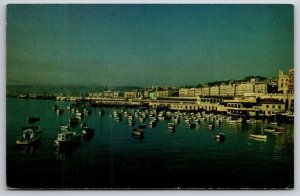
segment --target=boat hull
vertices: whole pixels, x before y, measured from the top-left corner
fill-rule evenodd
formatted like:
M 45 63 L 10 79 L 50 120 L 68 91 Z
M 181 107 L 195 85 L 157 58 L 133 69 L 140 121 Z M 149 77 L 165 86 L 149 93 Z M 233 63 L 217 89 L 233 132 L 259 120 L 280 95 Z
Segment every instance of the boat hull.
M 250 134 L 251 137 L 261 139 L 267 139 L 267 135 L 262 135 Z

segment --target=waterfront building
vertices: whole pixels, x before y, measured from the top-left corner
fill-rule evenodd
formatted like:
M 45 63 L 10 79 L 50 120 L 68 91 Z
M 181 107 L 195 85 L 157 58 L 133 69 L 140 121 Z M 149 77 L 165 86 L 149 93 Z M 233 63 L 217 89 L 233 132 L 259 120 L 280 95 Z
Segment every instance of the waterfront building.
M 278 73 L 278 92 L 283 92 L 281 93 L 286 94 L 288 92 L 289 84 L 289 75 L 285 75 L 283 71 L 281 70 L 279 70 Z
M 188 89 L 186 88 L 180 88 L 179 91 L 179 97 L 188 97 Z
M 226 84 L 221 84 L 220 87 L 220 96 L 235 96 L 235 84 L 231 84 L 225 85 Z
M 255 93 L 246 93 L 245 92 L 244 97 L 254 97 L 258 99 L 275 99 L 284 103 L 285 103 L 285 110 L 294 112 L 294 94 L 281 94 L 279 93 L 275 94 L 267 93 L 269 94 Z
M 235 96 L 243 96 L 245 92 L 246 93 L 253 93 L 254 91 L 254 84 L 249 82 L 247 83 L 241 83 L 236 85 L 236 91 Z
M 198 105 L 195 97 L 187 97 L 183 98 L 177 97 L 172 97 L 168 98 L 159 98 L 155 100 L 150 100 L 149 105 L 150 106 L 155 108 L 158 107 L 167 107 L 171 110 L 181 110 L 185 111 L 198 110 L 200 109 L 199 105 Z
M 157 98 L 164 98 L 172 96 L 172 91 L 170 90 L 160 90 L 162 91 L 157 91 L 156 94 Z
M 227 115 L 230 115 L 242 117 L 246 116 L 253 117 L 258 115 L 259 113 L 259 108 L 256 107 L 257 103 L 256 102 L 256 98 L 250 97 L 247 98 L 243 97 L 235 97 L 234 99 L 224 100 L 225 106 L 226 112 L 227 110 Z
M 260 111 L 260 116 L 271 116 L 276 114 L 277 113 L 284 112 L 285 110 L 285 103 L 283 101 L 276 99 L 257 99 L 257 103 L 258 107 L 257 107 Z
M 288 90 L 289 88 L 289 93 L 292 93 L 293 95 L 294 91 L 294 68 L 290 69 L 289 69 L 288 73 L 289 79 Z
M 189 88 L 188 91 L 188 93 L 187 97 L 195 97 L 195 88 Z
M 220 87 L 218 86 L 213 86 L 211 87 L 210 88 L 210 96 L 219 96 L 220 94 Z
M 136 90 L 132 90 L 134 91 L 125 91 L 124 94 L 124 98 L 126 99 L 130 99 L 137 98 L 141 97 L 141 95 L 140 91 Z
M 203 87 L 202 88 L 202 96 L 209 96 L 210 94 L 210 88 L 207 86 Z
M 202 95 L 202 89 L 200 88 L 195 88 L 195 97 L 198 97 Z
M 255 83 L 254 88 L 254 93 L 261 93 L 265 94 L 268 93 L 268 84 L 266 83 Z
M 119 91 L 115 91 L 114 90 L 113 95 L 114 98 L 119 97 Z
M 225 112 L 224 103 L 223 105 L 224 100 L 230 99 L 234 98 L 230 96 L 201 96 L 197 98 L 197 104 L 199 105 L 200 109 L 202 109 L 206 111 L 212 111 Z

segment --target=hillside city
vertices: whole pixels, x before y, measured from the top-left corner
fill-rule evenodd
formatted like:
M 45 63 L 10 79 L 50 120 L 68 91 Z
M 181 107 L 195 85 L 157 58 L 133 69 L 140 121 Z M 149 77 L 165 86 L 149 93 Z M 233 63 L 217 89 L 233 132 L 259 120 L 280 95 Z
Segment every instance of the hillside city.
M 262 116 L 263 117 L 270 117 L 280 113 L 284 113 L 293 119 L 294 105 L 294 68 L 290 68 L 286 74 L 281 70 L 278 71 L 278 78 L 251 77 L 247 77 L 242 80 L 234 81 L 221 81 L 209 83 L 195 87 L 184 87 L 180 88 L 172 87 L 155 87 L 126 90 L 124 92 L 109 90 L 85 93 L 79 96 L 65 95 L 62 93 L 57 96 L 45 96 L 34 94 L 22 94 L 17 96 L 23 98 L 50 98 L 59 101 L 87 101 L 97 105 L 112 106 L 138 106 L 165 107 L 170 110 L 185 111 L 197 111 L 201 110 L 211 112 L 223 113 L 229 115 L 252 117 Z

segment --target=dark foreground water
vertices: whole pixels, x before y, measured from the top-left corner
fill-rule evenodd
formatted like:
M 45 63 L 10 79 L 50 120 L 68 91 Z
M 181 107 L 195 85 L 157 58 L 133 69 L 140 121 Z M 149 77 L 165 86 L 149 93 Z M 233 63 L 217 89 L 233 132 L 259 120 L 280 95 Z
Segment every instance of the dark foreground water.
M 220 129 L 226 133 L 226 140 L 222 143 L 216 142 L 214 135 L 217 130 L 209 130 L 204 123 L 200 124 L 192 130 L 182 121 L 177 125 L 175 133 L 170 133 L 167 129 L 167 121 L 160 121 L 155 128 L 149 128 L 149 122 L 146 118 L 145 136 L 143 140 L 132 138 L 131 133 L 132 127 L 129 126 L 126 118 L 119 122 L 109 116 L 112 112 L 113 108 L 103 108 L 107 113 L 103 116 L 99 116 L 99 108 L 91 108 L 92 114 L 84 117 L 82 121 L 86 122 L 95 129 L 95 136 L 89 141 L 83 140 L 78 148 L 71 154 L 57 154 L 53 145 L 61 123 L 66 124 L 71 114 L 65 109 L 71 103 L 40 100 L 28 100 L 13 98 L 7 98 L 7 186 L 14 188 L 160 188 L 198 188 L 202 189 L 211 188 L 225 188 L 229 189 L 242 188 L 292 188 L 294 184 L 294 124 L 282 124 L 288 130 L 282 135 L 270 135 L 266 141 L 259 141 L 249 138 L 249 133 L 260 132 L 263 125 L 229 125 L 223 124 Z M 42 119 L 38 122 L 42 129 L 41 145 L 34 149 L 25 149 L 17 150 L 13 149 L 16 138 L 20 135 L 21 128 L 27 124 L 27 116 L 37 116 Z M 59 116 L 51 109 L 54 104 L 66 111 Z

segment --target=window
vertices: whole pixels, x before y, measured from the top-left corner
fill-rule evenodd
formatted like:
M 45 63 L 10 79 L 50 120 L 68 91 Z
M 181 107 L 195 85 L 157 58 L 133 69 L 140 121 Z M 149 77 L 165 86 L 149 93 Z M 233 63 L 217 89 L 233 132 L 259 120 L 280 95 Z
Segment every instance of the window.
M 278 109 L 281 109 L 281 105 L 278 105 Z
M 283 87 L 283 84 L 281 84 L 281 87 Z
M 283 78 L 281 81 L 283 82 Z
M 266 108 L 269 108 L 269 105 L 266 105 Z
M 272 105 L 273 110 L 275 107 L 275 105 Z

